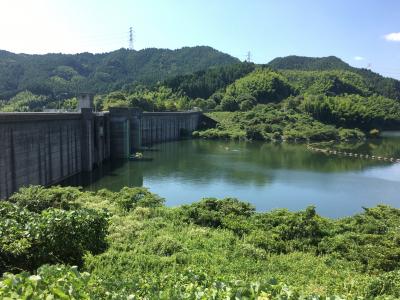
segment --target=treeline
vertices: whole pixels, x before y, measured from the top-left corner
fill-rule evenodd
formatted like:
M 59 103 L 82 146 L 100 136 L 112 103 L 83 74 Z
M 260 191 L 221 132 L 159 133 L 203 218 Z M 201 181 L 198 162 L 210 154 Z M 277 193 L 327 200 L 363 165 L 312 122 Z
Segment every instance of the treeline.
M 172 208 L 164 207 L 163 199 L 143 188 L 125 188 L 115 193 L 105 190 L 94 192 L 84 192 L 77 188 L 43 187 L 22 188 L 8 200 L 0 202 L 0 272 L 6 272 L 0 280 L 0 297 L 4 299 L 243 299 L 337 299 L 395 299 L 400 297 L 400 252 L 398 230 L 400 223 L 400 210 L 382 205 L 372 208 L 364 208 L 363 212 L 354 216 L 338 219 L 329 219 L 319 215 L 313 206 L 298 212 L 279 209 L 268 212 L 256 212 L 254 206 L 233 198 L 221 199 L 207 198 L 189 205 Z
M 72 111 L 76 110 L 78 101 L 76 97 L 65 99 L 55 99 L 51 97 L 42 95 L 36 95 L 28 91 L 24 91 L 19 93 L 7 101 L 0 101 L 0 111 L 5 112 L 41 112 L 47 109 L 59 109 L 68 111 Z
M 199 98 L 207 99 L 218 90 L 223 89 L 228 85 L 251 72 L 255 69 L 255 64 L 245 62 L 221 67 L 213 67 L 209 69 L 200 71 L 190 75 L 183 75 L 168 79 L 163 83 L 167 86 L 171 88 L 176 92 L 182 92 L 192 99 Z
M 369 89 L 383 96 L 393 99 L 400 100 L 400 81 L 392 78 L 387 78 L 375 73 L 368 69 L 361 68 L 361 69 L 352 67 L 335 56 L 324 57 L 320 58 L 296 56 L 290 56 L 284 57 L 277 58 L 268 63 L 268 66 L 276 70 L 320 71 L 327 71 L 340 70 L 352 72 L 362 77 L 365 83 Z
M 347 95 L 343 96 L 332 97 L 324 96 L 306 96 L 300 105 L 303 110 L 322 122 L 345 127 L 357 127 L 366 130 L 370 130 L 375 128 L 380 129 L 398 129 L 400 124 L 400 102 L 380 96 L 376 95 L 365 97 L 358 95 Z
M 0 99 L 7 100 L 22 91 L 26 90 L 38 95 L 69 98 L 80 92 L 89 92 L 101 94 L 122 89 L 126 89 L 135 84 L 141 84 L 152 85 L 174 76 L 188 74 L 216 66 L 233 64 L 239 62 L 236 58 L 218 51 L 210 47 L 200 46 L 196 47 L 185 47 L 177 50 L 159 49 L 150 48 L 138 51 L 122 49 L 108 53 L 98 54 L 84 53 L 72 55 L 62 54 L 31 55 L 10 53 L 6 51 L 0 51 Z

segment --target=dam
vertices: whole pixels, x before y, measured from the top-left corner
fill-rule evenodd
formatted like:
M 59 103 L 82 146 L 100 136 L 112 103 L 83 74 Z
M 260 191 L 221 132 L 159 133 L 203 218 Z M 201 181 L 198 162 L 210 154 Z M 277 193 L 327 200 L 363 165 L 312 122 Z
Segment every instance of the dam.
M 137 109 L 125 108 L 112 108 L 107 112 L 94 112 L 90 97 L 84 96 L 79 99 L 79 112 L 0 113 L 0 199 L 6 198 L 23 186 L 30 185 L 52 185 L 80 172 L 90 172 L 108 159 L 123 159 L 146 146 L 167 141 L 176 140 L 188 135 L 198 128 L 201 112 L 143 112 Z

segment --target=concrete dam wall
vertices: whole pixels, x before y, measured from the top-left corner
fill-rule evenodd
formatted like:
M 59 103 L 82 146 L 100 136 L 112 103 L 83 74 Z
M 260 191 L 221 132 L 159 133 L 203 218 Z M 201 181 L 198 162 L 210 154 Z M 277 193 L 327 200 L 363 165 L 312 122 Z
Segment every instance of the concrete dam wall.
M 180 139 L 180 138 L 189 134 L 198 128 L 201 113 L 197 112 L 141 112 L 135 109 L 110 108 L 111 130 L 111 154 L 113 158 L 125 158 L 136 151 L 140 151 L 142 147 L 152 145 L 158 143 Z
M 6 198 L 23 186 L 33 184 L 48 185 L 55 184 L 68 177 L 81 172 L 89 172 L 109 158 L 125 158 L 145 146 L 166 141 L 176 140 L 197 128 L 201 112 L 180 112 L 144 113 L 134 109 L 111 108 L 110 112 L 95 113 L 89 108 L 82 108 L 80 113 L 0 113 L 0 199 Z

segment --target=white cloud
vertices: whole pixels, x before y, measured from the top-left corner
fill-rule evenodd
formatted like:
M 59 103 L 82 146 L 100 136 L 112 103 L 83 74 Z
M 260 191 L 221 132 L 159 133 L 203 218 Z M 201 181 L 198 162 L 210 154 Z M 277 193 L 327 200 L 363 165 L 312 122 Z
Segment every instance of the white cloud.
M 400 32 L 393 32 L 395 33 L 390 33 L 385 35 L 384 38 L 388 41 L 400 42 Z
M 359 56 L 355 56 L 354 59 L 355 60 L 359 61 L 364 60 L 364 57 Z

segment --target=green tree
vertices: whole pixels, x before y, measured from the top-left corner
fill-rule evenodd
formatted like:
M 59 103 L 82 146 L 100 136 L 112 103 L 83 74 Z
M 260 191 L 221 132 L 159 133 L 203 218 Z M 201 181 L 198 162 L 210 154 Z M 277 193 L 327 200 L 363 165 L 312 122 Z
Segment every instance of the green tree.
M 238 103 L 237 103 L 235 98 L 231 96 L 226 96 L 222 99 L 221 104 L 221 110 L 224 111 L 237 111 L 239 108 Z

